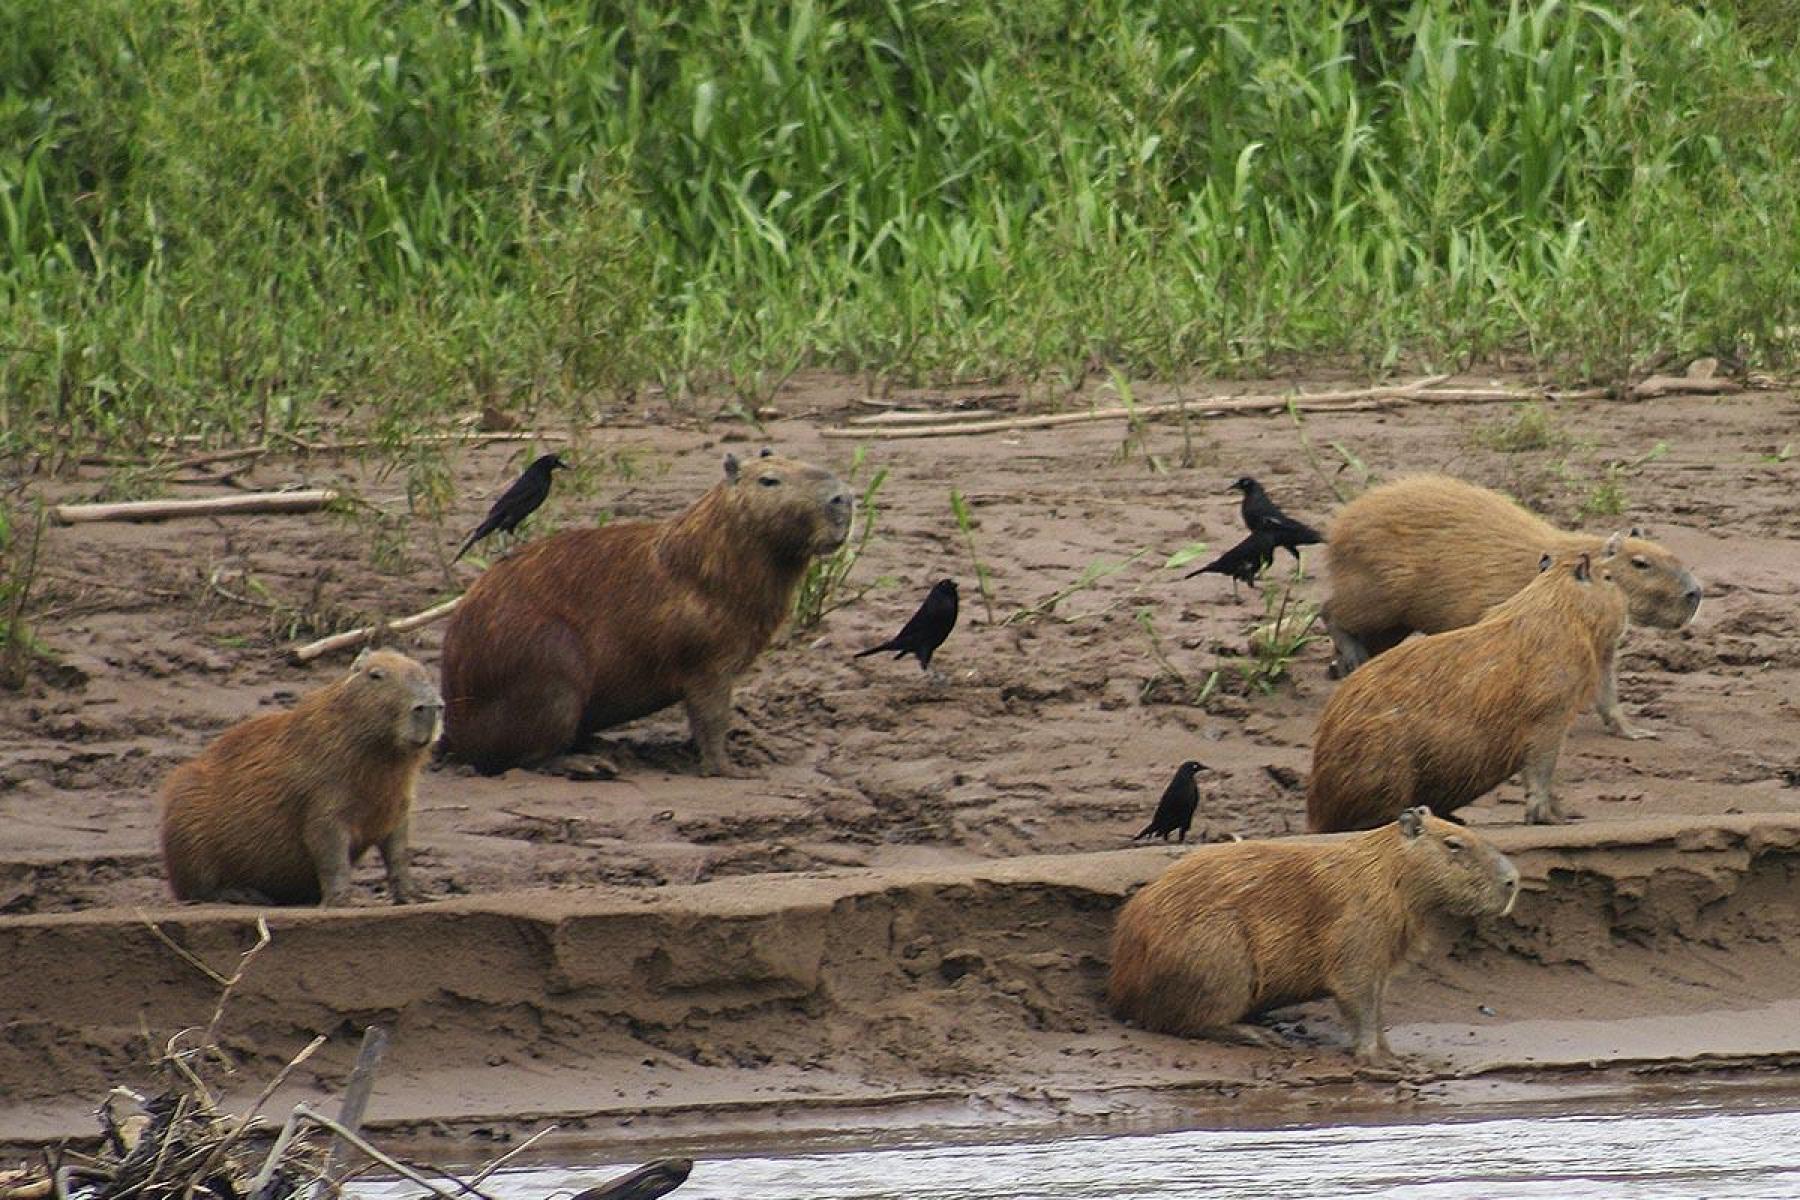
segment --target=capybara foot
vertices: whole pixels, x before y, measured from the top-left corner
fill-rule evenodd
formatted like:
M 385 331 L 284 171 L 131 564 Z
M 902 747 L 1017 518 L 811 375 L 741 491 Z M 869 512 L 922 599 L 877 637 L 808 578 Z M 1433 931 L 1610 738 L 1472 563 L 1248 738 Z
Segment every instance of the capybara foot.
M 1280 1049 L 1289 1048 L 1289 1043 L 1273 1030 L 1247 1023 L 1237 1023 L 1212 1027 L 1201 1031 L 1199 1036 L 1223 1043 L 1252 1046 L 1269 1049 Z
M 1527 804 L 1526 823 L 1535 825 L 1550 824 L 1568 824 L 1573 816 L 1549 802 L 1532 801 Z
M 574 753 L 559 756 L 545 763 L 540 769 L 542 773 L 574 781 L 597 781 L 616 779 L 620 773 L 620 768 L 612 759 L 597 753 Z
M 1661 736 L 1658 732 L 1635 726 L 1620 716 L 1602 720 L 1608 730 L 1614 736 L 1630 740 L 1639 740 L 1656 739 Z
M 751 779 L 760 778 L 759 773 L 749 768 L 740 766 L 726 758 L 709 763 L 702 762 L 701 774 L 712 777 L 735 779 Z

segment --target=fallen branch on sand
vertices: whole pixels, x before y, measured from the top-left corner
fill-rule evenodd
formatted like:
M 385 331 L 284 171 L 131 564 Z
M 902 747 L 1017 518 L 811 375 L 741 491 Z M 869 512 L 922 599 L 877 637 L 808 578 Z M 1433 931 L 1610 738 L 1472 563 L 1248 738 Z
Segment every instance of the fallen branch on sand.
M 338 498 L 337 491 L 326 489 L 253 493 L 191 500 L 164 500 L 58 505 L 51 509 L 52 516 L 60 524 L 150 521 L 185 517 L 281 513 L 303 513 L 321 510 Z
M 459 596 L 405 618 L 341 632 L 289 650 L 289 659 L 295 663 L 305 663 L 332 652 L 362 645 L 381 633 L 404 633 L 430 624 L 449 616 L 461 600 Z
M 1078 412 L 1012 417 L 994 420 L 970 420 L 956 414 L 942 414 L 937 423 L 877 427 L 867 418 L 857 418 L 853 428 L 821 430 L 821 436 L 828 439 L 887 440 L 958 436 L 1042 428 L 1115 419 L 1133 419 L 1178 413 L 1199 418 L 1246 412 L 1292 410 L 1303 412 L 1351 411 L 1390 404 L 1456 403 L 1465 404 L 1604 399 L 1614 394 L 1607 388 L 1591 388 L 1567 393 L 1531 388 L 1439 386 L 1450 377 L 1438 374 L 1405 384 L 1316 393 L 1254 394 L 1105 407 Z M 1637 399 L 1674 392 L 1717 393 L 1738 390 L 1741 385 L 1726 379 L 1656 376 L 1637 384 L 1627 393 Z

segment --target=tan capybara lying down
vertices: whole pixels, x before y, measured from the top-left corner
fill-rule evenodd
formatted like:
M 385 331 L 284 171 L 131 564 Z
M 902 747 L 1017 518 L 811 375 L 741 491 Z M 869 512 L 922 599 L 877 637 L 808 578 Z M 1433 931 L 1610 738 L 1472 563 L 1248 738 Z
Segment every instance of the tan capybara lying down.
M 1441 915 L 1472 917 L 1510 911 L 1518 893 L 1519 874 L 1509 860 L 1478 836 L 1415 807 L 1379 829 L 1331 841 L 1287 839 L 1216 844 L 1194 850 L 1131 898 L 1117 917 L 1112 941 L 1108 1001 L 1115 1015 L 1157 1032 L 1279 1046 L 1273 1032 L 1241 1023 L 1266 1010 L 1331 996 L 1352 1028 L 1355 1058 L 1368 1063 L 1392 1062 L 1381 1013 L 1388 984 L 1404 965 L 1424 954 Z
M 1577 711 L 1590 702 L 1610 665 L 1625 624 L 1626 599 L 1615 582 L 1620 538 L 1605 542 L 1597 564 L 1585 551 L 1553 562 L 1547 554 L 1539 577 L 1474 624 L 1406 642 L 1369 663 L 1339 685 L 1327 703 L 1316 731 L 1307 798 L 1308 826 L 1315 831 L 1367 829 L 1393 819 L 1399 811 L 1421 804 L 1445 818 L 1523 768 L 1529 823 L 1566 821 L 1550 790 L 1557 758 Z
M 1323 614 L 1336 649 L 1335 673 L 1343 677 L 1415 632 L 1435 633 L 1472 624 L 1488 610 L 1532 581 L 1543 553 L 1559 558 L 1584 551 L 1598 556 L 1604 537 L 1559 530 L 1497 492 L 1439 474 L 1399 479 L 1368 491 L 1335 513 L 1327 532 L 1329 595 Z M 1701 585 L 1673 554 L 1634 529 L 1621 546 L 1622 563 L 1614 573 L 1628 600 L 1632 624 L 1675 629 L 1694 617 L 1702 597 Z M 1619 705 L 1615 671 L 1607 669 L 1597 696 L 1597 709 L 1608 731 L 1629 738 L 1656 736 L 1628 724 Z
M 163 787 L 161 820 L 164 863 L 173 892 L 178 899 L 337 905 L 347 902 L 353 863 L 372 845 L 383 855 L 391 899 L 399 904 L 415 899 L 408 869 L 408 836 L 416 777 L 442 727 L 443 703 L 427 668 L 403 654 L 365 650 L 345 677 L 306 696 L 291 711 L 252 718 L 229 728 L 197 757 L 174 770 Z
M 683 702 L 705 772 L 734 775 L 726 750 L 733 686 L 789 615 L 808 562 L 841 546 L 851 525 L 852 497 L 843 484 L 825 469 L 768 453 L 742 464 L 727 455 L 723 479 L 680 516 L 660 522 L 621 522 L 542 537 L 492 566 L 475 583 L 451 617 L 442 650 L 442 684 L 447 703 L 446 742 L 449 753 L 488 772 L 541 761 L 568 750 L 594 731 L 635 719 Z

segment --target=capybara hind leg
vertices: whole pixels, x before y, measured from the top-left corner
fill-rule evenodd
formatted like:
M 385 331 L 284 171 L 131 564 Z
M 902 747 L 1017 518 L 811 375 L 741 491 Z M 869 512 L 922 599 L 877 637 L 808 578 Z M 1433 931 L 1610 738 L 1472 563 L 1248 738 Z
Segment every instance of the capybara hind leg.
M 1625 718 L 1618 696 L 1616 669 L 1616 656 L 1609 655 L 1602 668 L 1596 704 L 1596 708 L 1605 728 L 1615 736 L 1635 740 L 1655 738 L 1659 736 L 1656 732 L 1640 728 L 1632 724 Z
M 318 875 L 321 906 L 340 906 L 347 903 L 351 887 L 350 841 L 349 832 L 331 804 L 320 803 L 305 823 L 302 833 L 303 842 Z
M 395 829 L 377 843 L 377 847 L 384 863 L 391 902 L 397 905 L 413 903 L 419 898 L 411 879 L 409 861 L 409 819 L 403 819 Z
M 684 701 L 692 736 L 700 755 L 702 772 L 709 775 L 740 778 L 751 778 L 751 772 L 737 767 L 730 760 L 726 744 L 731 715 L 731 690 L 729 684 L 716 684 L 690 692 Z
M 1552 794 L 1552 782 L 1563 738 L 1559 735 L 1549 745 L 1535 746 L 1528 752 L 1522 771 L 1526 795 L 1526 821 L 1530 824 L 1550 824 L 1565 823 L 1571 818 Z

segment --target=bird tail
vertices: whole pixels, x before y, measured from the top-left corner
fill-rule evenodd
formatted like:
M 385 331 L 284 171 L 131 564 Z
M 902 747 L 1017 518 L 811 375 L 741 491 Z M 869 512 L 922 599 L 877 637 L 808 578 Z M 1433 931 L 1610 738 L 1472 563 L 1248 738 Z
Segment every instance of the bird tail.
M 1129 840 L 1136 841 L 1151 835 L 1155 832 L 1156 824 L 1153 819 L 1147 826 L 1136 834 Z
M 1192 578 L 1205 573 L 1220 573 L 1223 556 L 1210 562 L 1188 573 L 1184 578 Z
M 895 643 L 891 640 L 878 645 L 855 653 L 852 657 L 858 659 L 890 650 L 895 649 Z
M 481 535 L 479 531 L 473 533 L 467 538 L 451 561 L 453 564 L 461 559 L 475 543 Z

